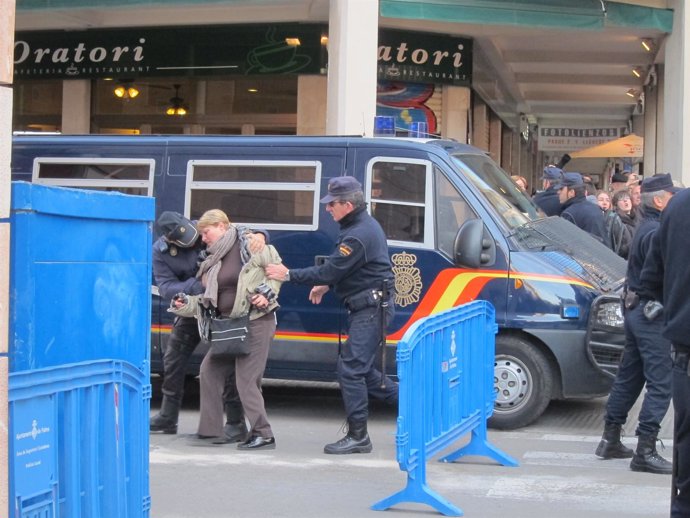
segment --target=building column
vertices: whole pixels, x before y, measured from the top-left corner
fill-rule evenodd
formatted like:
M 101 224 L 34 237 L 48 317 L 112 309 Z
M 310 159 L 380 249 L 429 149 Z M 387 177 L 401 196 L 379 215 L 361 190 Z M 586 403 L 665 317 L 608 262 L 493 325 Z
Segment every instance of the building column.
M 326 134 L 326 113 L 328 84 L 326 76 L 306 75 L 299 75 L 298 80 L 297 109 L 297 120 L 296 135 L 322 135 Z
M 0 0 L 0 13 L 5 13 L 0 19 L 0 63 L 4 63 L 0 70 L 0 425 L 0 509 L 7 511 L 9 507 L 8 497 L 9 479 L 8 423 L 9 321 L 9 263 L 10 227 L 9 222 L 11 171 L 10 167 L 12 135 L 13 92 L 12 88 L 13 80 L 15 0 Z
M 440 132 L 443 138 L 448 138 L 455 139 L 459 142 L 468 143 L 468 136 L 467 132 L 468 124 L 468 115 L 470 107 L 470 100 L 471 96 L 470 89 L 466 87 L 444 86 L 442 90 L 442 111 Z
M 62 83 L 63 96 L 62 97 L 62 115 L 61 132 L 64 134 L 89 134 L 91 130 L 90 120 L 91 114 L 91 80 L 64 80 Z
M 686 102 L 685 93 L 690 87 L 690 10 L 686 9 L 684 0 L 671 0 L 668 6 L 674 10 L 674 29 L 665 42 L 665 60 L 663 89 L 661 93 L 663 109 L 663 130 L 657 141 L 657 154 L 660 158 L 660 167 L 654 172 L 670 172 L 674 179 L 682 181 L 684 185 L 690 186 L 690 101 Z
M 329 16 L 327 120 L 326 133 L 333 135 L 360 135 L 373 136 L 373 128 L 376 109 L 378 24 L 378 2 L 371 0 L 331 0 Z

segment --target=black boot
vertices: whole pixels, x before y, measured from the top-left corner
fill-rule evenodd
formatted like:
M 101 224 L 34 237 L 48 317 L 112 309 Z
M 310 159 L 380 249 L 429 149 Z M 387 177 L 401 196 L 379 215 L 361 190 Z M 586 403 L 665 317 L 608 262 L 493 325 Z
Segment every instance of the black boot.
M 234 443 L 237 442 L 244 442 L 247 438 L 248 434 L 248 430 L 246 426 L 242 405 L 239 401 L 235 402 L 235 401 L 230 402 L 226 401 L 224 406 L 226 417 L 226 423 L 224 426 L 224 436 L 228 442 Z
M 180 402 L 164 395 L 159 413 L 150 419 L 150 432 L 160 432 L 166 434 L 177 434 L 177 426 L 180 407 Z
M 372 451 L 372 445 L 367 432 L 367 421 L 353 421 L 348 419 L 348 430 L 347 435 L 335 443 L 327 444 L 324 448 L 324 453 L 329 454 L 341 454 L 364 453 L 368 453 Z
M 656 434 L 652 435 L 639 435 L 638 442 L 636 450 L 630 464 L 630 469 L 634 471 L 654 473 L 657 474 L 672 474 L 672 463 L 668 461 L 659 455 L 656 449 Z
M 602 438 L 595 452 L 595 455 L 603 459 L 614 459 L 631 458 L 633 455 L 633 450 L 623 445 L 620 439 L 621 425 L 609 422 L 605 422 L 604 432 L 603 433 Z

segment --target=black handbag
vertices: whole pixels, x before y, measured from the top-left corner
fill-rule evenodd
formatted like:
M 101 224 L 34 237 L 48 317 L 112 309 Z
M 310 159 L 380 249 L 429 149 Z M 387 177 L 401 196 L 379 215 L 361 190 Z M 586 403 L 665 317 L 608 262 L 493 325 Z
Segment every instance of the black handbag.
M 210 353 L 213 356 L 243 356 L 249 354 L 250 350 L 250 343 L 248 339 L 249 323 L 249 312 L 245 316 L 234 318 L 210 317 L 209 322 L 209 331 Z

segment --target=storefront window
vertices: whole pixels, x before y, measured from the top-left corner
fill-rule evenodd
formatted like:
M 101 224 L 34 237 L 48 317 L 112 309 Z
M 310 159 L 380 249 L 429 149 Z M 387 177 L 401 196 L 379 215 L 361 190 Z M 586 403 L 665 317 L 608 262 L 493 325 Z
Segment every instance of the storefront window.
M 17 81 L 13 88 L 13 130 L 18 131 L 59 131 L 61 126 L 62 102 L 62 80 L 44 80 Z

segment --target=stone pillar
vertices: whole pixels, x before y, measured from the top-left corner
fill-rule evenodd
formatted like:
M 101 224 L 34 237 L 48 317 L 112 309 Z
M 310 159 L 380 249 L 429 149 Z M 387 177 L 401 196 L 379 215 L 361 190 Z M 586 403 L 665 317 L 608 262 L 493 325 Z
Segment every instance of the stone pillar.
M 684 95 L 690 88 L 690 11 L 683 0 L 670 0 L 668 6 L 674 10 L 674 29 L 665 42 L 665 62 L 662 98 L 663 112 L 663 128 L 661 136 L 657 138 L 657 151 L 660 167 L 656 172 L 670 172 L 674 179 L 682 181 L 684 185 L 690 186 L 690 100 Z
M 373 127 L 376 110 L 378 24 L 378 2 L 373 0 L 330 0 L 328 58 L 328 92 L 326 132 L 332 135 L 360 135 L 373 136 Z
M 298 79 L 297 110 L 297 122 L 296 135 L 322 135 L 326 134 L 326 115 L 328 82 L 326 76 L 308 76 L 300 75 Z
M 61 133 L 65 134 L 89 134 L 91 131 L 90 123 L 91 109 L 91 80 L 63 80 L 62 113 Z
M 468 143 L 468 138 L 467 130 L 468 126 L 468 115 L 470 107 L 470 89 L 466 87 L 444 86 L 442 92 L 442 121 L 440 131 L 443 138 L 451 138 L 463 143 Z
M 0 0 L 0 32 L 0 508 L 5 512 L 9 509 L 8 494 L 9 479 L 8 474 L 9 467 L 8 436 L 8 386 L 9 312 L 9 251 L 10 227 L 8 222 L 10 202 L 10 166 L 12 133 L 13 79 L 13 60 L 15 12 L 15 0 Z

